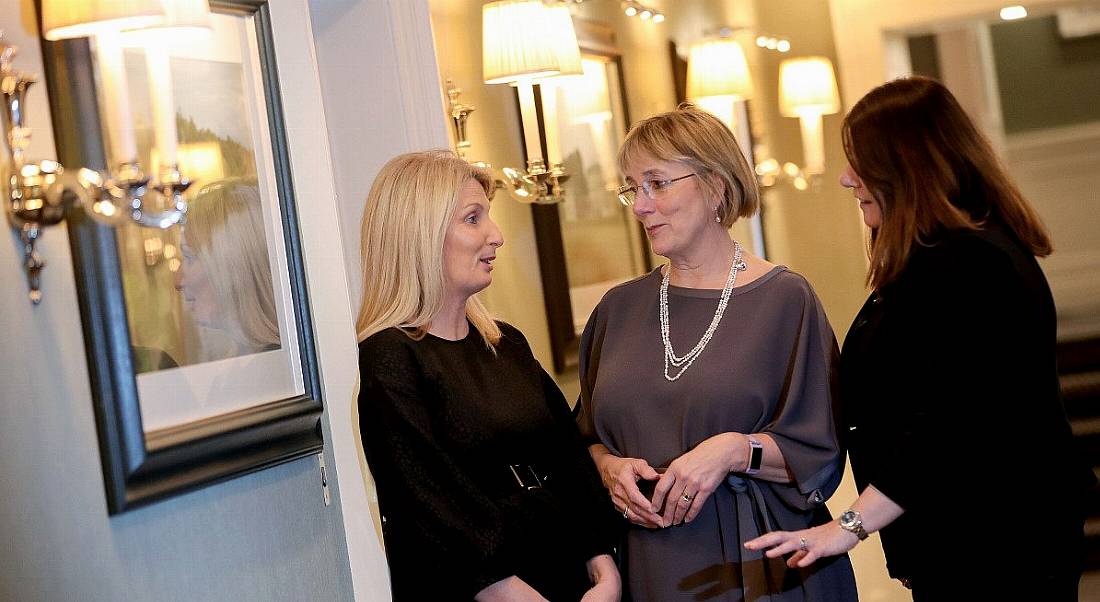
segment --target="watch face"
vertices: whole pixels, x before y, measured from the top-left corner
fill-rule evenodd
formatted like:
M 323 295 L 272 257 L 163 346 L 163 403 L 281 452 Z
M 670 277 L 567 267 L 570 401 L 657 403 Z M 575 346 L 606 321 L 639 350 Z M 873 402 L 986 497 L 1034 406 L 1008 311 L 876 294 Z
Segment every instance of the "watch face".
M 845 527 L 850 527 L 854 526 L 858 519 L 856 512 L 849 510 L 841 514 L 839 518 L 840 524 Z

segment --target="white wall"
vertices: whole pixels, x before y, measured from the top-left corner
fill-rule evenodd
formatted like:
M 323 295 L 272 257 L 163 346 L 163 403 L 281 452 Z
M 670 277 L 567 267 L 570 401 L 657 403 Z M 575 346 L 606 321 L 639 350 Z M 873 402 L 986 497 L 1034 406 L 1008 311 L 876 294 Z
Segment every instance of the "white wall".
M 327 269 L 342 270 L 350 296 L 352 320 L 359 309 L 362 267 L 359 249 L 359 227 L 368 190 L 379 168 L 392 157 L 403 152 L 449 147 L 441 90 L 437 81 L 427 0 L 309 0 L 323 102 L 327 125 L 323 133 L 330 148 L 339 226 L 328 233 L 329 248 L 334 252 Z M 357 600 L 388 600 L 390 596 L 388 573 L 384 559 L 376 491 L 363 455 L 358 429 L 357 368 L 351 369 L 348 393 L 330 402 L 327 410 L 349 426 L 342 437 L 336 460 L 340 476 L 348 545 Z M 357 362 L 357 352 L 353 347 L 346 358 Z M 347 334 L 355 336 L 349 323 Z
M 0 557 L 0 600 L 349 600 L 354 592 L 367 600 L 372 577 L 385 592 L 385 566 L 376 545 L 373 565 L 362 552 L 356 567 L 349 564 L 338 478 L 329 477 L 335 494 L 332 506 L 324 506 L 316 458 L 309 457 L 108 519 L 71 260 L 65 228 L 59 225 L 46 233 L 40 249 L 50 263 L 43 274 L 44 301 L 37 307 L 27 302 L 19 238 L 8 231 L 0 250 L 0 314 L 0 382 L 4 383 L 0 407 L 0 528 L 6 546 Z M 332 411 L 352 398 L 356 373 L 355 350 L 341 249 L 330 242 L 338 228 L 305 1 L 272 3 L 278 66 L 281 75 L 308 282 L 311 291 L 323 393 L 330 409 L 322 418 L 329 467 L 347 450 L 352 427 L 347 414 Z M 22 70 L 43 75 L 31 0 L 0 0 L 0 30 L 22 49 L 16 64 Z M 55 157 L 44 83 L 31 91 L 26 108 L 34 133 L 31 157 Z
M 897 73 L 890 63 L 888 46 L 899 31 L 936 23 L 962 22 L 978 17 L 997 18 L 999 9 L 1010 3 L 996 0 L 923 0 L 919 2 L 884 2 L 880 0 L 830 0 L 833 34 L 835 40 L 842 96 L 845 106 L 849 108 L 867 92 Z M 1065 0 L 1034 0 L 1026 4 L 1029 10 L 1066 4 Z

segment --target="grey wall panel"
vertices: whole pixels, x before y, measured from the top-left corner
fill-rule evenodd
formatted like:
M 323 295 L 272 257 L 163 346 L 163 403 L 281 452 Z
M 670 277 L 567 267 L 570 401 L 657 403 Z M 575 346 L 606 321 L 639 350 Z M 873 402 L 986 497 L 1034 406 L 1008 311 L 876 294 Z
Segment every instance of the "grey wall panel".
M 64 226 L 46 232 L 41 251 L 50 263 L 43 274 L 44 302 L 35 308 L 27 300 L 19 238 L 0 226 L 0 547 L 0 601 L 228 600 L 233 602 L 291 600 L 351 600 L 352 590 L 339 500 L 324 506 L 316 457 L 306 458 L 111 518 L 107 514 L 71 261 Z M 18 68 L 42 75 L 31 0 L 0 0 L 0 28 L 20 49 Z M 28 100 L 28 115 L 35 132 L 30 157 L 55 157 L 45 90 L 40 83 Z

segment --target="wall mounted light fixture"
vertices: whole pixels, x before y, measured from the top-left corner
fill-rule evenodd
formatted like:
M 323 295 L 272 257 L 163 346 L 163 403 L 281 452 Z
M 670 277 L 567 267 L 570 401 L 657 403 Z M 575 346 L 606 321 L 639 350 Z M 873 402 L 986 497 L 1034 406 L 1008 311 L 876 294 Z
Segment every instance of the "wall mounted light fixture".
M 580 72 L 579 50 L 570 14 L 566 4 L 545 5 L 541 0 L 500 0 L 483 5 L 483 79 L 486 84 L 509 84 L 517 87 L 527 158 L 526 170 L 507 167 L 502 170 L 513 195 L 522 202 L 555 203 L 564 200 L 562 184 L 568 176 L 562 168 L 556 124 L 546 123 L 548 161 L 543 157 L 533 85 L 550 77 Z
M 794 188 L 805 192 L 824 171 L 824 152 L 821 115 L 839 112 L 839 97 L 831 63 L 825 57 L 804 57 L 782 61 L 780 68 L 780 107 L 782 115 L 801 118 L 804 165 L 780 161 L 772 157 L 762 157 L 754 168 L 761 186 L 769 187 L 788 179 Z M 747 110 L 743 103 L 753 96 L 752 78 L 743 49 L 732 36 L 737 30 L 754 34 L 757 46 L 785 52 L 791 48 L 779 38 L 761 35 L 746 28 L 723 26 L 718 30 L 718 37 L 705 39 L 691 46 L 688 60 L 687 95 L 691 101 L 720 118 L 735 132 L 739 131 L 738 120 L 747 118 Z
M 787 59 L 780 64 L 779 89 L 781 115 L 800 118 L 803 151 L 803 171 L 811 177 L 819 176 L 825 172 L 825 161 L 822 116 L 828 114 L 836 114 L 840 109 L 839 95 L 832 63 L 828 58 L 817 56 Z
M 741 46 L 731 37 L 720 37 L 703 40 L 692 45 L 689 52 L 687 76 L 687 96 L 693 102 L 722 119 L 732 130 L 736 129 L 737 104 L 753 97 L 753 85 L 745 54 Z
M 65 168 L 53 160 L 30 161 L 24 156 L 32 135 L 25 116 L 26 94 L 37 78 L 14 68 L 13 62 L 17 49 L 0 41 L 0 95 L 3 99 L 2 124 L 7 145 L 7 159 L 0 167 L 4 173 L 0 189 L 10 225 L 19 232 L 24 245 L 24 268 L 27 274 L 30 300 L 37 305 L 42 299 L 40 276 L 46 262 L 36 250 L 43 228 L 61 222 L 69 205 L 78 205 L 96 220 L 113 226 L 130 220 L 144 227 L 166 229 L 181 222 L 188 208 L 183 194 L 191 184 L 175 165 L 175 114 L 172 108 L 170 87 L 166 92 L 158 84 L 168 79 L 166 60 L 155 64 L 156 72 L 152 74 L 158 148 L 163 158 L 159 182 L 151 183 L 138 164 L 122 59 L 122 30 L 143 27 L 202 27 L 203 18 L 210 19 L 206 0 L 43 0 L 42 9 L 44 37 L 51 40 L 95 36 L 109 126 L 106 137 L 111 141 L 111 155 L 117 167 L 106 174 L 84 168 Z M 154 192 L 160 195 L 166 210 L 150 210 L 147 202 Z

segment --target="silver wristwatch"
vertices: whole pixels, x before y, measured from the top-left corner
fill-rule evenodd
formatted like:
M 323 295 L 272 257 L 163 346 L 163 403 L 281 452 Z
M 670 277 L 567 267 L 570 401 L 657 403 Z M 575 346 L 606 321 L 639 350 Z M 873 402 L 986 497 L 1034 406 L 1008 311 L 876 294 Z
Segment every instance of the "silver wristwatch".
M 862 541 L 868 537 L 867 531 L 863 528 L 861 512 L 849 510 L 842 513 L 838 519 L 838 523 L 841 528 L 857 535 L 858 539 Z

